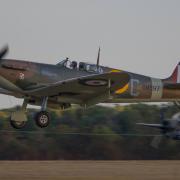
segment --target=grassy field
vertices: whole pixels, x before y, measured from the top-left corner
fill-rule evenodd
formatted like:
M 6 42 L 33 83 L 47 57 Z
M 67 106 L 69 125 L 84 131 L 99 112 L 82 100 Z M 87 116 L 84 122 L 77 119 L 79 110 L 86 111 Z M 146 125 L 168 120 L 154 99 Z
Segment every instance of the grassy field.
M 124 180 L 180 180 L 180 161 L 0 161 L 0 180 L 31 180 L 29 179 L 38 180 L 59 180 L 57 179 L 66 180 L 96 180 L 94 179 L 101 180 L 113 180 L 117 179 Z

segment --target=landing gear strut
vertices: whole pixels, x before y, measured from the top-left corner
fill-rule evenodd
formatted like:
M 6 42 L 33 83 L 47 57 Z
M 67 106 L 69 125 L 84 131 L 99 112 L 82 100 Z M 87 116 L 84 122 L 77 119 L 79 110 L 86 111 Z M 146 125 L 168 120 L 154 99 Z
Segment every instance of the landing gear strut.
M 25 127 L 27 120 L 27 116 L 26 114 L 27 102 L 25 98 L 22 106 L 21 109 L 17 111 L 12 113 L 10 117 L 10 123 L 13 128 L 17 129 L 21 129 L 21 128 Z
M 47 107 L 47 105 L 48 97 L 44 97 L 43 100 L 42 104 L 41 111 L 36 114 L 35 119 L 36 125 L 42 128 L 47 127 L 49 125 L 50 119 L 49 113 L 46 111 Z

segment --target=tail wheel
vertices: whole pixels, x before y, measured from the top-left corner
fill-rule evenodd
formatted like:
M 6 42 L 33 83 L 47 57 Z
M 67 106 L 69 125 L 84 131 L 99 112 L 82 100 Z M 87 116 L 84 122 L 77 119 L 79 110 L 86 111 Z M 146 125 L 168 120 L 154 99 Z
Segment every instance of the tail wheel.
M 42 111 L 37 113 L 35 119 L 37 127 L 38 126 L 42 128 L 47 127 L 49 125 L 50 119 L 49 113 L 45 111 Z
M 10 123 L 13 128 L 18 129 L 24 128 L 26 124 L 26 121 L 20 121 L 22 122 L 18 121 L 10 120 Z

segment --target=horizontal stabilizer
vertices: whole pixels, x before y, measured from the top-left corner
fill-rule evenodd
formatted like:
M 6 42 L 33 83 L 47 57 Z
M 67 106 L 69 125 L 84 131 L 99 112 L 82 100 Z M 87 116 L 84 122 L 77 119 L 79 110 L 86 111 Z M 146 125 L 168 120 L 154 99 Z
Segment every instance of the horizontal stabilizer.
M 164 86 L 164 88 L 169 89 L 179 90 L 178 89 L 180 90 L 180 83 L 173 84 L 171 83 L 165 83 Z

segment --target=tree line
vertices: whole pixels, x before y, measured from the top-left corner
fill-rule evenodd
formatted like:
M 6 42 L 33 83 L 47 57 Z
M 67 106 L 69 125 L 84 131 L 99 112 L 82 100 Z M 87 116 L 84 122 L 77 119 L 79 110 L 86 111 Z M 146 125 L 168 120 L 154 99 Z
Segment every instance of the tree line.
M 43 129 L 36 127 L 33 117 L 35 110 L 31 108 L 28 113 L 28 118 L 29 120 L 26 127 L 21 130 L 14 130 L 9 124 L 9 114 L 16 108 L 6 109 L 0 111 L 0 159 L 3 160 L 118 160 L 169 159 L 180 159 L 180 141 L 163 138 L 158 148 L 151 147 L 151 143 L 154 137 L 142 135 L 146 135 L 160 134 L 159 130 L 143 127 L 136 125 L 137 122 L 156 123 L 160 123 L 160 106 L 156 105 L 136 104 L 131 105 L 107 107 L 98 105 L 87 109 L 73 109 L 62 112 L 60 111 L 51 111 L 52 116 L 51 123 L 47 128 Z M 165 113 L 165 117 L 169 118 L 180 110 L 175 106 L 169 106 Z

